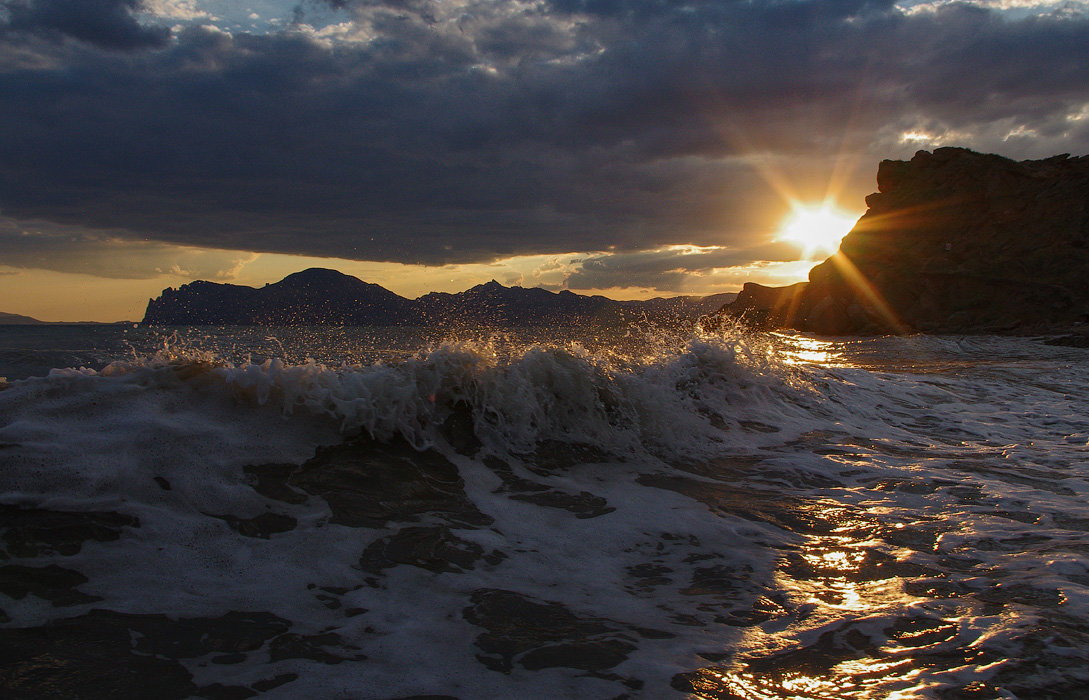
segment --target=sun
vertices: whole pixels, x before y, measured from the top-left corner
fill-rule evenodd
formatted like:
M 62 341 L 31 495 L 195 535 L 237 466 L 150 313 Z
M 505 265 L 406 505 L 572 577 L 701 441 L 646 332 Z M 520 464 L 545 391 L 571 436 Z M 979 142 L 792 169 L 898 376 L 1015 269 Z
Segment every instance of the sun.
M 780 228 L 777 240 L 791 242 L 800 246 L 805 257 L 809 259 L 835 253 L 839 246 L 841 240 L 855 225 L 857 218 L 839 209 L 832 204 L 826 202 L 818 205 L 795 204 Z

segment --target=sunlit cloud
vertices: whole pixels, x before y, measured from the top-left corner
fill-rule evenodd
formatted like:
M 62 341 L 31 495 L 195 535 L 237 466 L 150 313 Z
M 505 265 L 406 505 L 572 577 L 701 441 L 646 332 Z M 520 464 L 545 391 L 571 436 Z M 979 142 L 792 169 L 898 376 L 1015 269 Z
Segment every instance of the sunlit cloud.
M 901 132 L 899 139 L 899 143 L 921 148 L 934 148 L 949 145 L 970 145 L 974 139 L 972 133 L 954 130 L 930 131 L 919 128 Z
M 937 12 L 941 9 L 953 5 L 973 6 L 989 10 L 1013 14 L 1014 16 L 1041 15 L 1056 17 L 1075 17 L 1089 15 L 1089 3 L 1084 0 L 933 0 L 924 2 L 909 2 L 898 5 L 902 12 L 908 15 Z
M 1003 137 L 1003 141 L 1007 141 L 1011 139 L 1020 138 L 1034 138 L 1038 136 L 1038 132 L 1034 129 L 1028 127 L 1024 125 L 1019 125 L 1011 130 Z
M 657 293 L 677 293 L 694 294 L 724 291 L 723 285 L 739 285 L 737 274 L 740 269 L 750 272 L 768 264 L 794 263 L 800 257 L 798 245 L 786 243 L 771 243 L 747 249 L 734 249 L 723 246 L 708 246 L 704 247 L 675 245 L 653 250 L 624 253 L 598 253 L 574 260 L 563 282 L 565 287 L 574 290 L 614 289 L 628 287 L 650 290 Z
M 1085 103 L 1079 110 L 1070 113 L 1066 115 L 1065 120 L 1075 122 L 1089 119 L 1089 103 Z
M 206 9 L 202 9 L 202 3 L 198 0 L 142 0 L 140 7 L 143 13 L 159 18 L 163 18 L 171 20 L 178 20 L 191 21 L 201 19 L 216 20 Z

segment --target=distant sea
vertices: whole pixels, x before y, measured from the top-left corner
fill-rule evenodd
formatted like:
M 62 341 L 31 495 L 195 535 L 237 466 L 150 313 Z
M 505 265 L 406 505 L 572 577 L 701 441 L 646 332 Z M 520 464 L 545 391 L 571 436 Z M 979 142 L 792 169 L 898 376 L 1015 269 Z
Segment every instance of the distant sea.
M 0 326 L 0 692 L 0 696 L 107 698 L 745 698 L 1089 698 L 1089 350 L 1048 346 L 1032 338 L 922 336 L 826 340 L 797 334 L 655 328 L 484 330 L 299 327 L 156 329 L 128 326 Z

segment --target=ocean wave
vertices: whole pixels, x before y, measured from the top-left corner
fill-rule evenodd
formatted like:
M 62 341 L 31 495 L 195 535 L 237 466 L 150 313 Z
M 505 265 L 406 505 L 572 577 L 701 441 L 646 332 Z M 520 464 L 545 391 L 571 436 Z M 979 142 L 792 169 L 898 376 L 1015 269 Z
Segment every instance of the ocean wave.
M 0 512 L 3 517 L 0 644 L 63 661 L 49 666 L 62 681 L 111 671 L 73 671 L 90 653 L 78 640 L 100 639 L 121 670 L 157 664 L 171 672 L 176 695 L 265 692 L 271 697 L 387 697 L 456 692 L 465 697 L 669 697 L 677 691 L 711 697 L 794 697 L 801 682 L 816 695 L 951 697 L 962 689 L 1035 698 L 1085 686 L 1087 579 L 1087 367 L 1083 350 L 1052 348 L 1021 339 L 826 339 L 727 332 L 611 338 L 609 342 L 532 342 L 510 335 L 462 338 L 365 364 L 243 358 L 169 335 L 147 356 L 7 383 L 0 392 Z
M 172 338 L 149 357 L 112 362 L 101 369 L 54 369 L 45 378 L 18 382 L 26 392 L 105 391 L 110 383 L 154 389 L 226 394 L 243 406 L 272 407 L 284 415 L 307 414 L 333 420 L 343 435 L 364 433 L 383 441 L 399 435 L 421 449 L 451 440 L 451 430 L 470 431 L 474 440 L 496 452 L 529 453 L 542 441 L 586 444 L 615 455 L 653 454 L 669 458 L 706 458 L 741 441 L 751 445 L 753 432 L 741 430 L 741 424 L 804 427 L 819 397 L 802 370 L 784 361 L 769 340 L 735 333 L 642 337 L 634 350 L 615 345 L 593 351 L 576 341 L 559 345 L 519 344 L 495 337 L 440 342 L 400 360 L 333 366 L 311 360 L 292 364 L 275 357 L 259 363 L 229 361 L 212 352 Z

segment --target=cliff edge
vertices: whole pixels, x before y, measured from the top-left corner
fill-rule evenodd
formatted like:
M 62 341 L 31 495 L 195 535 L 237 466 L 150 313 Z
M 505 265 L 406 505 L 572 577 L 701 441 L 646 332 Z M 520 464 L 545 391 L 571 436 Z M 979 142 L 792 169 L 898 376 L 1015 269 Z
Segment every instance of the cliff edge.
M 837 253 L 811 270 L 808 282 L 780 289 L 747 283 L 736 301 L 722 310 L 729 315 L 740 316 L 765 327 L 779 327 L 830 335 L 861 335 L 916 332 L 945 333 L 1047 333 L 1089 322 L 1089 156 L 1060 155 L 1042 160 L 1018 162 L 961 148 L 939 148 L 932 153 L 920 150 L 910 161 L 882 161 L 877 172 L 878 192 L 866 198 L 868 210 L 842 242 Z

